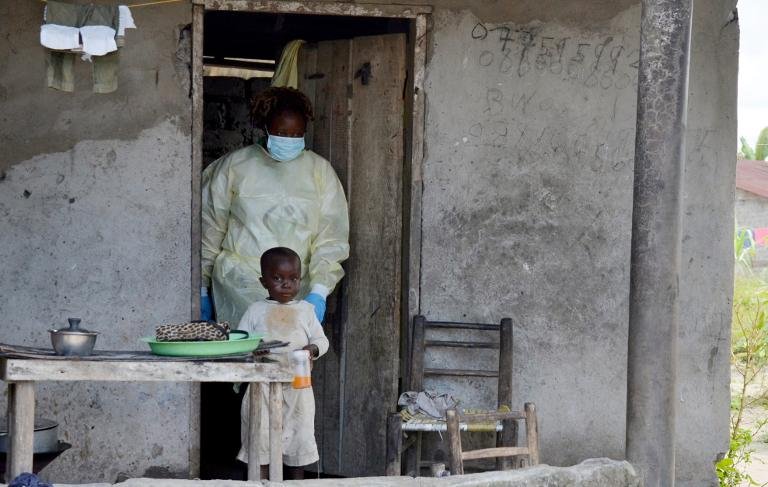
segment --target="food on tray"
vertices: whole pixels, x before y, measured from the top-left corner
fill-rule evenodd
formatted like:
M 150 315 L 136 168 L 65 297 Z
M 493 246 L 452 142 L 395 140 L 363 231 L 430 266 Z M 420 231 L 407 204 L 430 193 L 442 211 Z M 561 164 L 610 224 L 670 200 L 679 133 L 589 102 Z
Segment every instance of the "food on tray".
M 159 326 L 156 330 L 156 340 L 159 342 L 179 342 L 202 341 L 225 341 L 229 340 L 230 330 L 230 326 L 228 322 L 217 323 L 212 321 L 194 321 L 190 322 L 177 324 L 167 324 Z

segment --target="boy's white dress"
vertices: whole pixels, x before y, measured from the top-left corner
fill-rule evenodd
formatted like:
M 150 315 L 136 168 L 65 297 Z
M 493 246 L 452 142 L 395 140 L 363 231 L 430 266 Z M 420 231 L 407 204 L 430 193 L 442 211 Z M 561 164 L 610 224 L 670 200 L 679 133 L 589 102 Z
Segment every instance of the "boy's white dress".
M 264 340 L 277 340 L 290 342 L 288 346 L 272 350 L 270 358 L 289 361 L 290 352 L 311 344 L 317 345 L 321 356 L 328 350 L 329 343 L 315 314 L 314 306 L 304 301 L 294 301 L 284 304 L 269 300 L 255 302 L 247 310 L 238 325 L 238 329 L 262 335 Z M 294 389 L 289 385 L 283 385 L 283 463 L 290 466 L 301 466 L 311 464 L 319 459 L 314 433 L 315 404 L 312 388 Z M 269 464 L 269 455 L 268 400 L 265 388 L 262 388 L 260 434 L 259 463 L 263 465 Z M 241 438 L 242 446 L 237 458 L 247 464 L 248 458 L 249 404 L 249 394 L 246 394 L 241 406 Z

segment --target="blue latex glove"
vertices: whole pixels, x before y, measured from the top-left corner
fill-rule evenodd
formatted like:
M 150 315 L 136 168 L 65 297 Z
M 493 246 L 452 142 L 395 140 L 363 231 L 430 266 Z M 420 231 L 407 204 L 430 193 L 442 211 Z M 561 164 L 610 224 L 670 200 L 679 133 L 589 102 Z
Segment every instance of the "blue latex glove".
M 10 483 L 9 487 L 51 487 L 51 485 L 40 480 L 36 475 L 29 473 L 23 473 L 18 476 Z
M 200 314 L 200 319 L 208 321 L 212 320 L 213 314 L 213 304 L 211 298 L 208 294 L 207 288 L 201 288 Z
M 310 293 L 304 300 L 314 306 L 316 315 L 318 319 L 318 321 L 322 323 L 326 309 L 326 299 L 320 295 L 316 293 Z

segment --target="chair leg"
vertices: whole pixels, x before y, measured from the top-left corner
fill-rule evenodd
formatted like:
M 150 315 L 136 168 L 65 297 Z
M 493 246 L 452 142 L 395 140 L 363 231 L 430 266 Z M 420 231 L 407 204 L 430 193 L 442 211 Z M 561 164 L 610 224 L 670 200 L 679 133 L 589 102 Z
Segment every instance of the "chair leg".
M 497 433 L 496 444 L 497 447 L 512 447 L 517 446 L 517 438 L 518 432 L 517 425 L 517 421 L 513 419 L 502 420 L 503 430 Z M 512 469 L 516 467 L 513 457 L 499 457 L 496 461 L 496 469 L 502 471 Z
M 416 435 L 417 433 L 413 432 L 407 433 L 410 437 L 403 450 L 403 459 L 405 475 L 415 477 L 418 475 L 418 471 L 416 455 L 416 450 L 418 447 L 418 442 L 411 435 Z
M 385 475 L 390 476 L 397 476 L 401 475 L 401 460 L 403 443 L 402 430 L 402 419 L 399 413 L 389 413 L 387 421 L 386 465 L 385 470 Z
M 539 464 L 539 452 L 538 429 L 536 412 L 534 403 L 525 403 L 524 407 L 527 444 L 530 452 L 529 461 L 530 466 L 534 466 Z
M 449 446 L 450 468 L 451 475 L 460 475 L 464 474 L 463 465 L 461 441 L 459 427 L 459 419 L 455 409 L 446 410 L 447 430 Z
M 415 450 L 415 465 L 416 463 L 415 473 L 414 477 L 418 477 L 421 476 L 422 452 L 423 433 L 421 431 L 417 432 L 416 443 L 414 446 Z

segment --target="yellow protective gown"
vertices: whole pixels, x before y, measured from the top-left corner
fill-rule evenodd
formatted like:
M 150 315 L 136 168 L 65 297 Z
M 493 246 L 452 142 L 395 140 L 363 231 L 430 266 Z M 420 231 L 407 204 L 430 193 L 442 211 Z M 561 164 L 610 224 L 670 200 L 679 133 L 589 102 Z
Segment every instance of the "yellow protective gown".
M 344 275 L 341 264 L 349 255 L 349 226 L 347 202 L 339 179 L 328 161 L 311 151 L 305 150 L 294 160 L 283 162 L 275 161 L 260 145 L 253 145 L 233 152 L 212 163 L 203 173 L 202 185 L 202 286 L 212 287 L 217 320 L 237 324 L 250 304 L 266 298 L 267 293 L 260 282 L 260 257 L 264 251 L 279 246 L 291 248 L 300 256 L 302 263 L 302 283 L 299 298 L 305 297 L 311 289 L 330 292 Z

